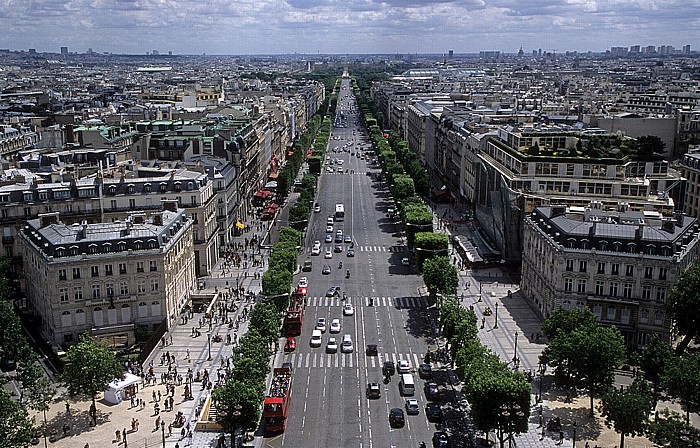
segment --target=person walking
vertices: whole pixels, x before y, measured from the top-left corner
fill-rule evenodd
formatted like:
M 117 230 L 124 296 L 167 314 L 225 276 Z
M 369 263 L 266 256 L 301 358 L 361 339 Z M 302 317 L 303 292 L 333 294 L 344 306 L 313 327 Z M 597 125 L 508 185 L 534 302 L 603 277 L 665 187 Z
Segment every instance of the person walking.
M 121 440 L 121 432 L 118 430 L 116 430 L 115 433 L 115 438 L 118 444 Z

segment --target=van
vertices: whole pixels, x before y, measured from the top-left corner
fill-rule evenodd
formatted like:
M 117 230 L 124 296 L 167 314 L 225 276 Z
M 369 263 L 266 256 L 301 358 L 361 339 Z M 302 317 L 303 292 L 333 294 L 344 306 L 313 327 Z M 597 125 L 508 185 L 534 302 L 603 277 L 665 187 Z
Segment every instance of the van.
M 322 334 L 321 330 L 317 329 L 313 329 L 312 334 L 310 342 L 310 346 L 313 347 L 320 347 L 322 343 Z
M 415 392 L 415 385 L 414 380 L 411 374 L 402 374 L 399 386 L 400 393 L 405 396 L 413 396 Z

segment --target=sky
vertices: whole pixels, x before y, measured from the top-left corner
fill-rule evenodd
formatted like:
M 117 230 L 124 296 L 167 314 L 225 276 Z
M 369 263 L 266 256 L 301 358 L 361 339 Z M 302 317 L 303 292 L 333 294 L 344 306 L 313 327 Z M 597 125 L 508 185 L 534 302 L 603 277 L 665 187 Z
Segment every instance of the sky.
M 520 47 L 528 54 L 534 49 L 546 51 L 605 51 L 612 46 L 651 45 L 672 45 L 678 49 L 687 44 L 694 50 L 700 50 L 700 0 L 314 0 L 0 0 L 0 49 L 23 50 L 34 48 L 40 52 L 59 52 L 61 46 L 67 46 L 70 52 L 84 52 L 91 48 L 97 52 L 141 54 L 155 50 L 177 54 L 287 54 L 446 53 L 449 49 L 458 54 L 490 50 L 514 54 Z

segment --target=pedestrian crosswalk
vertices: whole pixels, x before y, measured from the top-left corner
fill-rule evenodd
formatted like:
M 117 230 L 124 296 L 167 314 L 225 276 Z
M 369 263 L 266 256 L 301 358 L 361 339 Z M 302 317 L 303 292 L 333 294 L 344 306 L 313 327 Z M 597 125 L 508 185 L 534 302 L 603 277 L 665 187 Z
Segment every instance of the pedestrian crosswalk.
M 408 252 L 408 247 L 404 246 L 359 246 L 358 249 L 364 252 L 384 252 L 399 253 L 403 253 Z
M 393 307 L 398 309 L 413 308 L 425 308 L 429 306 L 427 298 L 423 297 L 352 297 L 348 296 L 345 300 L 341 297 L 307 296 L 307 305 L 317 307 L 342 307 L 345 303 L 349 303 L 355 306 L 370 306 L 383 307 Z
M 377 356 L 365 356 L 363 352 L 343 353 L 325 353 L 323 346 L 311 353 L 291 353 L 285 357 L 285 362 L 289 362 L 297 368 L 355 368 L 359 367 L 361 362 L 360 357 L 365 359 L 365 364 L 369 369 L 381 368 L 385 361 L 393 361 L 396 367 L 401 359 L 409 361 L 409 370 L 414 373 L 422 362 L 418 353 L 405 353 L 401 354 L 393 353 L 381 353 Z

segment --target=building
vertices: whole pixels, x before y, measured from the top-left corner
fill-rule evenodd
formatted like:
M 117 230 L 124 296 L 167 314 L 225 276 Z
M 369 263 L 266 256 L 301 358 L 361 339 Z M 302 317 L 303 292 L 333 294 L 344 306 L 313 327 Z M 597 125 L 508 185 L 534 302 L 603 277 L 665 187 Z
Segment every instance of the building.
M 693 152 L 684 155 L 680 165 L 682 177 L 687 180 L 686 196 L 683 211 L 688 215 L 700 220 L 700 152 Z
M 537 207 L 525 218 L 521 287 L 525 299 L 546 318 L 557 308 L 589 308 L 602 324 L 618 327 L 624 336 L 627 348 L 637 348 L 643 345 L 652 333 L 658 333 L 665 341 L 670 339 L 670 318 L 665 310 L 664 303 L 670 290 L 682 273 L 698 260 L 700 231 L 697 219 L 680 214 L 668 216 L 652 211 L 632 211 L 622 202 L 616 211 L 604 211 L 600 202 L 592 202 L 588 207 L 568 206 Z
M 169 328 L 187 303 L 196 283 L 192 228 L 193 222 L 184 210 L 176 208 L 176 201 L 164 201 L 162 210 L 151 214 L 135 213 L 122 222 L 67 225 L 61 222 L 59 212 L 47 213 L 27 222 L 20 234 L 26 281 L 27 307 L 37 320 L 42 334 L 54 344 L 69 344 L 77 340 L 80 333 L 87 332 L 112 346 L 128 346 L 134 342 L 136 326 L 153 330 L 164 322 Z

